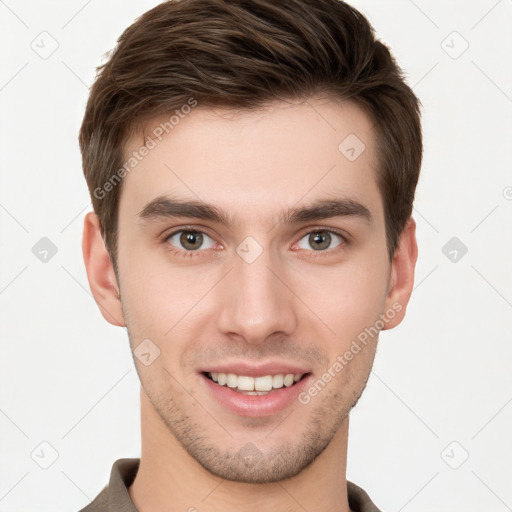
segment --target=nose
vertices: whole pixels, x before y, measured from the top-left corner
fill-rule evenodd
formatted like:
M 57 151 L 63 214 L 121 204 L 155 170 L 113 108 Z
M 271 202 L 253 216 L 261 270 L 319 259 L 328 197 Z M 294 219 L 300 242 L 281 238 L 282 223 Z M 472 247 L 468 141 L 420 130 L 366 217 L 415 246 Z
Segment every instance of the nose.
M 290 335 L 295 331 L 298 321 L 297 309 L 298 301 L 289 287 L 286 271 L 283 264 L 278 261 L 278 257 L 273 258 L 270 250 L 264 250 L 256 259 L 250 263 L 236 253 L 233 258 L 233 267 L 217 290 L 217 302 L 219 306 L 218 327 L 223 334 L 240 337 L 248 343 L 255 344 L 263 343 L 274 334 Z

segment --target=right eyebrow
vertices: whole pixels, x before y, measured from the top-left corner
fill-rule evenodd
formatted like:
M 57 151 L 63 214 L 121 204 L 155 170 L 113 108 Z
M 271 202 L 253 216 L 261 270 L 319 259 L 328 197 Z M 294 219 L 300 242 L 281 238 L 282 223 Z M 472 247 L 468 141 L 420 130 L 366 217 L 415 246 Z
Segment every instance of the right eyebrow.
M 231 221 L 225 212 L 212 205 L 207 204 L 196 200 L 180 200 L 174 199 L 164 196 L 160 196 L 146 204 L 137 216 L 144 220 L 157 220 L 176 217 L 190 217 L 205 220 L 207 220 L 229 226 Z

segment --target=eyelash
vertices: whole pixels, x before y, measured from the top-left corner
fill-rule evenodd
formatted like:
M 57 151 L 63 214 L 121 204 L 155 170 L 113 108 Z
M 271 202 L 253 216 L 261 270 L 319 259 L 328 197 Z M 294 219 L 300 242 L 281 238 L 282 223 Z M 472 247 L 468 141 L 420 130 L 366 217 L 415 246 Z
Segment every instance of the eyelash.
M 200 256 L 204 250 L 199 249 L 195 251 L 180 250 L 172 246 L 168 243 L 169 239 L 178 233 L 185 232 L 191 232 L 204 234 L 213 240 L 215 239 L 205 231 L 190 226 L 186 226 L 175 230 L 170 233 L 165 235 L 162 242 L 167 245 L 167 249 L 170 253 L 179 255 L 185 258 L 192 258 Z M 344 246 L 348 245 L 349 242 L 347 236 L 342 232 L 334 228 L 318 227 L 301 233 L 298 241 L 302 240 L 306 235 L 314 233 L 321 233 L 325 232 L 338 236 L 341 240 L 340 244 L 336 247 L 337 248 L 317 251 L 310 251 L 317 254 L 309 256 L 313 258 L 320 256 L 325 253 L 330 253 Z

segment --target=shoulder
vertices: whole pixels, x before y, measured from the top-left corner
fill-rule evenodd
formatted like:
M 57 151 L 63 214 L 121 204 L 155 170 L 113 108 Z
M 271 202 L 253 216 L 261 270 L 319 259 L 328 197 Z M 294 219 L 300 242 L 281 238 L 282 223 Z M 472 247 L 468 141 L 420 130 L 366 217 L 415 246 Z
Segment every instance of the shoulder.
M 138 470 L 140 459 L 132 458 L 130 459 L 127 458 L 123 459 L 119 459 L 113 464 L 109 482 L 96 497 L 93 501 L 79 511 L 80 512 L 137 512 L 129 494 L 128 489 L 134 480 Z
M 350 509 L 354 512 L 381 512 L 379 508 L 375 505 L 367 493 L 362 488 L 351 482 L 347 480 L 348 498 Z

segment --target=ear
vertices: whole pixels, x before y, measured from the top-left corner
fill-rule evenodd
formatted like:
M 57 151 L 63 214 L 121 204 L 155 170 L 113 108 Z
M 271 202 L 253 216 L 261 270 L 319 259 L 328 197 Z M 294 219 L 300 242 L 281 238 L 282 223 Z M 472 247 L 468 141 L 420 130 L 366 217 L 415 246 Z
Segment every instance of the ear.
M 400 324 L 405 315 L 406 308 L 410 298 L 413 288 L 415 267 L 418 254 L 418 250 L 415 231 L 417 226 L 411 216 L 400 237 L 398 246 L 396 250 L 392 261 L 389 285 L 385 311 L 392 310 L 396 312 L 395 316 L 387 320 L 382 330 L 390 329 Z
M 101 234 L 98 216 L 93 212 L 89 212 L 84 219 L 84 227 L 82 245 L 83 255 L 90 288 L 97 304 L 104 318 L 113 325 L 124 327 L 125 323 L 122 311 L 118 284 L 110 257 L 106 248 Z

